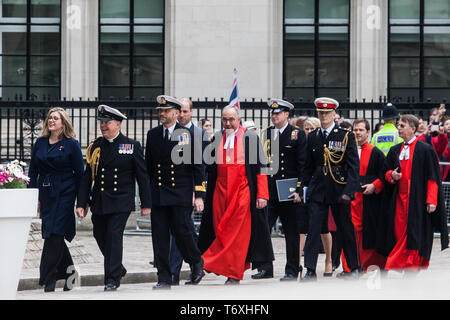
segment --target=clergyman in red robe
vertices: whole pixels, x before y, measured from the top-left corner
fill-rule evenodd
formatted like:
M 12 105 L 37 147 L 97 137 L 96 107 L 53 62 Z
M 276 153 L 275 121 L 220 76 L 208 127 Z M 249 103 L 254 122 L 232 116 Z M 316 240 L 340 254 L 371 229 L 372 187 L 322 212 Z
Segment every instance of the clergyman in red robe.
M 239 110 L 232 106 L 226 106 L 222 114 L 222 123 L 225 130 L 222 135 L 215 155 L 216 163 L 208 166 L 208 176 L 206 206 L 203 214 L 199 237 L 199 248 L 203 252 L 204 270 L 210 272 L 227 277 L 226 284 L 237 284 L 243 277 L 245 270 L 250 268 L 250 263 L 274 260 L 267 217 L 262 210 L 266 205 L 269 198 L 267 180 L 267 176 L 261 173 L 262 167 L 258 161 L 251 163 L 250 158 L 260 153 L 259 140 L 255 132 L 245 130 L 240 124 Z
M 405 141 L 391 148 L 387 156 L 383 170 L 385 178 L 386 195 L 390 195 L 387 208 L 384 212 L 386 220 L 386 225 L 383 229 L 386 233 L 381 249 L 387 256 L 385 270 L 404 270 L 415 271 L 428 268 L 432 249 L 434 231 L 439 231 L 441 235 L 441 250 L 448 248 L 449 241 L 448 237 L 447 218 L 442 190 L 438 160 L 432 146 L 417 140 L 415 135 L 418 125 L 418 119 L 412 115 L 402 115 L 399 122 L 399 134 Z

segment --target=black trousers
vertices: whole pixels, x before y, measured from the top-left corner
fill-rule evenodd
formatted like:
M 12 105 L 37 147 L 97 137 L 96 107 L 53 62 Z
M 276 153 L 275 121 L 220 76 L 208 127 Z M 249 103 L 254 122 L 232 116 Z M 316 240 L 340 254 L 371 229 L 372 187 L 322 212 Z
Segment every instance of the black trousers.
M 75 270 L 70 271 L 69 267 L 73 266 L 73 260 L 64 239 L 64 236 L 60 235 L 51 234 L 50 238 L 44 240 L 44 245 L 41 257 L 40 270 L 40 276 L 39 283 L 41 286 L 50 284 L 55 281 L 68 278 Z
M 179 249 L 184 260 L 191 265 L 197 263 L 201 260 L 201 254 L 195 241 L 190 226 L 190 216 L 192 212 L 192 207 L 162 206 L 153 206 L 151 215 L 152 235 L 153 248 L 155 261 L 155 265 L 158 271 L 158 282 L 171 283 L 171 270 L 169 261 L 170 245 L 170 234 L 174 236 L 177 248 Z
M 180 251 L 176 245 L 176 240 L 174 236 L 173 235 L 171 239 L 170 250 L 170 255 L 169 259 L 170 263 L 170 267 L 172 276 L 179 277 L 182 266 L 183 261 L 183 257 Z M 196 232 L 194 222 L 192 218 L 192 215 L 190 215 L 188 225 L 194 238 L 195 243 L 198 243 L 198 236 Z
M 327 219 L 330 206 L 337 229 L 336 234 L 338 243 L 340 243 L 344 251 L 344 255 L 351 270 L 359 268 L 360 264 L 360 261 L 358 253 L 355 230 L 351 218 L 350 204 L 326 204 L 315 201 L 311 201 L 309 205 L 309 209 L 308 213 L 309 217 L 309 226 L 304 251 L 305 255 L 304 259 L 305 263 L 305 267 L 312 270 L 316 270 L 317 261 L 319 252 L 320 242 L 321 227 L 324 219 Z
M 271 230 L 280 216 L 280 218 L 285 236 L 286 254 L 286 259 L 285 274 L 289 274 L 294 276 L 298 276 L 299 268 L 299 245 L 298 216 L 299 211 L 298 208 L 298 204 L 293 203 L 292 201 L 288 202 L 268 201 L 268 213 L 269 229 Z M 265 270 L 273 273 L 273 262 L 267 262 L 259 266 L 258 265 L 258 270 Z
M 123 252 L 123 234 L 130 212 L 125 213 L 117 213 L 105 215 L 92 214 L 93 230 L 94 237 L 104 257 L 104 281 L 105 285 L 109 283 L 120 285 L 120 281 L 122 277 L 126 272 L 126 270 L 122 264 Z

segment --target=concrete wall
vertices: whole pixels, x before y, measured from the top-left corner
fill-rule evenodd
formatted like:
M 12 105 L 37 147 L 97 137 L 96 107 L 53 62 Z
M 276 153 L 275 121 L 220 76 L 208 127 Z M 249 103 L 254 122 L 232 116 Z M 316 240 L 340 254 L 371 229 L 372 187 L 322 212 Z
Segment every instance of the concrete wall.
M 239 93 L 240 99 L 253 98 L 263 99 L 281 97 L 282 93 L 283 0 L 166 0 L 165 35 L 165 93 L 178 97 L 186 96 L 203 99 L 223 98 L 227 101 L 230 95 L 234 68 L 238 69 Z M 387 3 L 383 0 L 351 0 L 350 96 L 352 100 L 365 98 L 375 100 L 387 94 Z M 62 97 L 92 99 L 98 95 L 98 0 L 62 0 Z
M 224 98 L 228 100 L 231 90 L 234 68 L 238 69 L 239 93 L 241 99 L 256 97 L 265 99 L 269 97 L 281 97 L 282 90 L 282 1 L 262 0 L 188 0 L 181 1 L 168 0 L 166 4 L 166 93 L 178 97 L 184 96 L 193 97 Z

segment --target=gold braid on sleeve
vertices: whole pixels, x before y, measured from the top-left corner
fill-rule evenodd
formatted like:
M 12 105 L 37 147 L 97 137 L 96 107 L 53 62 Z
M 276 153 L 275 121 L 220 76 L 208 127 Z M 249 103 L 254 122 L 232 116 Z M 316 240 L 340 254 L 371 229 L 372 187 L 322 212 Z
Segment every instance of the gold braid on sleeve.
M 91 150 L 93 146 L 95 141 L 92 141 L 86 150 L 86 161 L 89 165 L 91 168 L 92 177 L 92 181 L 94 181 L 98 170 L 101 148 L 99 147 L 95 148 L 92 153 Z
M 338 155 L 337 152 L 333 152 L 327 147 L 324 148 L 324 161 L 323 172 L 325 176 L 327 171 L 329 171 L 332 178 L 336 183 L 341 184 L 347 184 L 347 182 L 338 181 L 335 177 L 332 170 L 331 169 L 331 163 L 335 164 L 339 164 L 343 159 L 345 154 L 348 142 L 348 134 L 351 132 L 347 132 L 343 140 L 344 146 L 344 150 L 341 155 Z

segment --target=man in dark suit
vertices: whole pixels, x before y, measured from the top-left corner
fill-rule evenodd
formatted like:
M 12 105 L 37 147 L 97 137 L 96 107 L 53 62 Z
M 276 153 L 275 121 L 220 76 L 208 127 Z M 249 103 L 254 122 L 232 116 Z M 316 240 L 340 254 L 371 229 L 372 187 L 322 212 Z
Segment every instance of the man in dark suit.
M 208 140 L 204 141 L 203 138 L 205 132 L 202 128 L 195 126 L 192 122 L 193 106 L 192 101 L 188 98 L 180 98 L 179 100 L 182 104 L 178 118 L 178 123 L 189 130 L 193 138 L 194 148 L 194 160 L 197 164 L 202 161 L 203 151 L 206 146 L 209 142 Z M 172 279 L 172 285 L 178 285 L 179 283 L 180 273 L 182 265 L 183 259 L 182 255 L 179 249 L 177 248 L 175 238 L 172 236 L 170 247 L 170 264 Z M 195 242 L 198 243 L 198 237 L 191 214 L 188 219 L 188 225 L 194 237 Z M 191 284 L 190 279 L 185 284 Z M 205 167 L 203 164 L 203 171 L 205 174 Z
M 305 201 L 309 201 L 309 225 L 305 248 L 305 264 L 307 271 L 302 281 L 313 281 L 317 279 L 316 272 L 317 259 L 319 251 L 321 227 L 323 220 L 327 218 L 330 205 L 337 228 L 337 237 L 342 246 L 347 263 L 352 272 L 346 278 L 356 280 L 359 276 L 360 261 L 358 253 L 354 227 L 351 220 L 350 204 L 359 185 L 359 160 L 355 135 L 347 129 L 340 128 L 334 121 L 335 111 L 339 104 L 336 100 L 328 98 L 317 98 L 315 102 L 321 126 L 313 131 L 308 135 L 307 148 L 307 159 L 303 183 L 307 188 Z
M 298 222 L 297 211 L 301 198 L 302 192 L 301 183 L 306 160 L 306 136 L 303 130 L 293 126 L 288 122 L 289 112 L 294 109 L 293 105 L 287 101 L 276 99 L 267 102 L 271 111 L 271 120 L 273 125 L 266 129 L 263 139 L 266 153 L 269 159 L 269 166 L 270 174 L 268 178 L 269 195 L 270 199 L 268 203 L 268 218 L 270 229 L 272 228 L 279 216 L 280 217 L 285 236 L 287 261 L 285 268 L 285 274 L 281 281 L 297 280 L 299 271 L 299 231 L 297 230 Z M 280 199 L 278 194 L 277 183 L 287 179 L 297 179 L 295 187 L 290 192 L 289 199 Z M 251 276 L 254 279 L 273 278 L 273 266 L 271 261 L 263 265 L 258 267 L 258 273 Z
M 155 263 L 158 270 L 158 282 L 152 289 L 170 289 L 172 281 L 169 259 L 170 241 L 170 232 L 172 232 L 177 246 L 186 262 L 190 264 L 191 270 L 191 284 L 198 284 L 204 275 L 203 268 L 203 260 L 189 225 L 193 205 L 198 212 L 203 211 L 203 197 L 206 192 L 202 163 L 194 163 L 194 147 L 190 131 L 179 124 L 177 120 L 182 104 L 179 100 L 168 96 L 158 96 L 157 100 L 159 104 L 157 108 L 161 125 L 148 131 L 145 156 L 147 164 L 147 169 L 150 176 L 152 197 L 153 202 L 151 219 L 152 229 L 152 235 Z
M 86 168 L 78 192 L 76 213 L 81 218 L 86 216 L 88 203 L 91 207 L 94 237 L 104 257 L 105 285 L 105 291 L 115 291 L 120 285 L 120 280 L 126 274 L 126 270 L 122 264 L 123 244 L 123 232 L 130 213 L 135 210 L 135 181 L 138 181 L 142 215 L 149 215 L 151 211 L 151 201 L 149 180 L 140 143 L 125 136 L 120 131 L 121 121 L 126 118 L 119 110 L 101 104 L 98 108 L 98 118 L 102 135 L 90 144 L 86 152 Z

